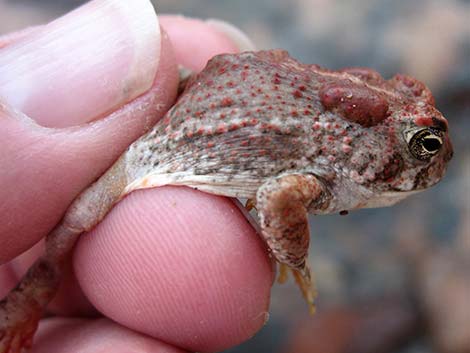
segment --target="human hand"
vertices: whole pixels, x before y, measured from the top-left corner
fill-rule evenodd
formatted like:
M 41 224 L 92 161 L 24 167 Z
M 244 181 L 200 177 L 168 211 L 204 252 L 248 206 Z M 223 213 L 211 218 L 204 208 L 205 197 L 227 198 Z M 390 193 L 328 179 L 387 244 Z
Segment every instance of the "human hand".
M 152 9 L 146 0 L 130 1 L 96 1 L 50 24 L 0 38 L 0 131 L 0 212 L 2 219 L 0 226 L 0 262 L 0 295 L 7 293 L 41 250 L 40 244 L 22 256 L 16 257 L 45 236 L 59 220 L 74 197 L 108 168 L 125 148 L 163 115 L 174 101 L 177 83 L 177 63 L 196 70 L 201 69 L 209 58 L 220 52 L 235 52 L 247 45 L 240 33 L 237 40 L 219 24 L 176 17 L 160 17 L 160 23 L 168 35 L 160 31 Z M 70 271 L 49 311 L 60 316 L 42 321 L 32 352 L 127 352 L 138 349 L 142 352 L 219 351 L 250 338 L 265 323 L 272 277 L 272 268 L 264 247 L 242 213 L 231 200 L 202 193 L 187 188 L 164 187 L 135 192 L 118 204 L 96 229 L 81 237 L 69 265 Z

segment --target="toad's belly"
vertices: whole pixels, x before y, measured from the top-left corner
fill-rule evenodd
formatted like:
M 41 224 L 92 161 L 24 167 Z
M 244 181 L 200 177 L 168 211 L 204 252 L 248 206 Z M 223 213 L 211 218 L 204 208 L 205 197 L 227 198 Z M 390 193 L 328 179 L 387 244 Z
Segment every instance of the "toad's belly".
M 123 192 L 123 196 L 135 190 L 170 185 L 186 186 L 209 193 L 223 196 L 249 199 L 254 198 L 258 189 L 264 181 L 264 178 L 255 178 L 244 175 L 224 175 L 226 174 L 196 175 L 191 172 L 174 172 L 172 173 L 154 173 L 146 175 L 136 180 L 128 185 Z

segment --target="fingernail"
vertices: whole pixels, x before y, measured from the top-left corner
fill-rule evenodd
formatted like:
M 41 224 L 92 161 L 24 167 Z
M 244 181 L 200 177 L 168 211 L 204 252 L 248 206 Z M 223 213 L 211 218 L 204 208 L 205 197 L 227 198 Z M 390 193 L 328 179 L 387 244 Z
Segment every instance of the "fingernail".
M 233 43 L 237 46 L 240 52 L 247 51 L 251 51 L 256 49 L 255 45 L 247 35 L 243 31 L 231 24 L 227 22 L 217 19 L 209 19 L 205 21 L 211 27 L 229 37 Z
M 72 126 L 92 121 L 112 111 L 142 94 L 152 86 L 159 64 L 161 36 L 157 17 L 149 0 L 124 1 L 118 0 L 95 0 L 40 28 L 35 32 L 0 50 L 0 97 L 15 108 L 26 114 L 43 126 L 58 127 Z

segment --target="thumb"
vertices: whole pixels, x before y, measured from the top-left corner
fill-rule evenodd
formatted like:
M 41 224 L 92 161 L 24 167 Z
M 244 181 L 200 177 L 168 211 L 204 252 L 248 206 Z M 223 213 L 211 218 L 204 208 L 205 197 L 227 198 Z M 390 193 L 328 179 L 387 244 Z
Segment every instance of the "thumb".
M 161 38 L 157 19 L 150 3 L 146 0 L 131 2 L 115 0 L 93 1 L 42 27 L 36 29 L 35 32 L 9 45 L 0 52 L 0 96 L 17 109 L 28 115 L 42 126 L 59 127 L 77 125 L 94 119 L 98 116 L 110 111 L 140 95 L 151 87 L 158 66 Z
M 80 191 L 100 175 L 122 152 L 128 145 L 161 117 L 175 99 L 178 78 L 171 45 L 159 26 L 155 13 L 147 0 L 133 1 L 132 7 L 118 0 L 103 0 L 92 2 L 47 25 L 27 33 L 17 41 L 0 48 L 0 168 L 0 212 L 2 219 L 0 226 L 0 263 L 10 260 L 38 241 L 57 223 L 67 206 Z

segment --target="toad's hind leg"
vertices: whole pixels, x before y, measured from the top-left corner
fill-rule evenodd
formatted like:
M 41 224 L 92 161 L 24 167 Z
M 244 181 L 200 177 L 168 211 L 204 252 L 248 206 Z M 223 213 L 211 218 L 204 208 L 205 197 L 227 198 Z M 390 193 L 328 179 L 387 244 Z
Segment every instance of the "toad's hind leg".
M 127 183 L 124 157 L 121 157 L 100 179 L 81 194 L 71 205 L 66 212 L 61 222 L 46 238 L 46 251 L 36 262 L 22 279 L 18 286 L 8 294 L 6 298 L 0 301 L 0 353 L 20 353 L 31 346 L 33 336 L 44 309 L 55 294 L 58 286 L 65 261 L 68 257 L 79 235 L 83 232 L 91 229 L 102 219 L 120 198 Z
M 324 186 L 311 174 L 289 174 L 270 179 L 259 188 L 256 198 L 256 204 L 259 215 L 262 234 L 273 255 L 281 265 L 286 265 L 293 271 L 294 277 L 308 303 L 311 313 L 315 311 L 314 300 L 316 293 L 309 266 L 306 262 L 308 254 L 309 240 L 308 209 L 314 205 L 318 204 L 324 194 Z

